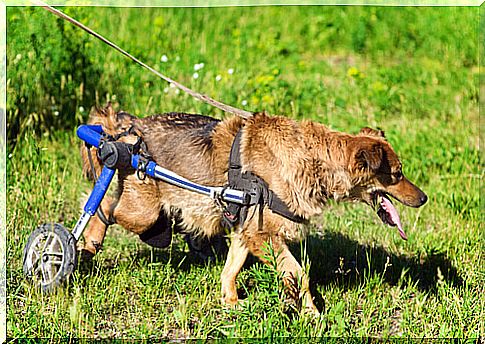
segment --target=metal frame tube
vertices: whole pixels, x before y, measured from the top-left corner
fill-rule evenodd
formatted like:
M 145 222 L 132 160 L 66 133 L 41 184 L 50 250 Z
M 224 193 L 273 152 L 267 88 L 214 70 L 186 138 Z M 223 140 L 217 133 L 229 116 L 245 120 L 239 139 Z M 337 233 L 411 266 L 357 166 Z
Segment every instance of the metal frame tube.
M 102 171 L 91 193 L 89 198 L 84 207 L 84 211 L 92 216 L 95 214 L 98 208 L 108 189 L 113 177 L 116 171 L 105 166 Z
M 177 174 L 158 165 L 154 161 L 149 161 L 146 166 L 146 174 L 150 176 L 187 190 L 203 194 L 212 198 L 216 198 L 219 194 L 226 201 L 242 204 L 247 204 L 249 201 L 245 192 L 243 191 L 219 187 L 204 186 L 189 180 Z M 132 167 L 136 169 L 138 168 L 140 160 L 140 155 L 132 155 Z
M 219 187 L 204 186 L 182 177 L 171 171 L 159 166 L 153 161 L 148 161 L 145 168 L 145 173 L 149 176 L 179 187 L 208 196 L 214 199 L 221 197 L 226 201 L 242 204 L 248 204 L 249 200 L 247 194 L 243 191 Z M 115 170 L 104 166 L 102 171 L 84 207 L 84 211 L 74 227 L 72 233 L 76 240 L 80 238 L 91 217 L 94 216 L 104 197 L 115 174 Z M 103 130 L 101 125 L 80 125 L 77 130 L 77 136 L 90 145 L 98 148 L 103 137 Z M 141 157 L 137 154 L 133 154 L 131 164 L 133 168 L 138 169 Z
M 84 211 L 72 231 L 72 234 L 76 240 L 80 240 L 79 239 L 91 218 L 96 212 L 109 187 L 110 184 L 115 173 L 115 170 L 104 167 L 89 197 L 84 207 Z
M 77 130 L 76 132 L 79 138 L 81 139 L 92 146 L 97 147 L 99 147 L 100 142 L 102 138 L 103 130 L 101 125 L 80 125 Z
M 73 229 L 71 233 L 77 241 L 78 241 L 84 230 L 89 222 L 89 221 L 91 217 L 87 212 L 83 212 L 83 213 L 77 222 Z

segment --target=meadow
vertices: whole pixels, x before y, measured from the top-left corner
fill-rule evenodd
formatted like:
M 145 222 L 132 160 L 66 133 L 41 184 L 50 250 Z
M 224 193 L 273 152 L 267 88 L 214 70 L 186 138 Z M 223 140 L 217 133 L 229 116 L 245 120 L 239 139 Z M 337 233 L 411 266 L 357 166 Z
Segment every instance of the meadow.
M 204 263 L 191 255 L 184 241 L 177 236 L 168 250 L 153 249 L 116 225 L 109 230 L 102 252 L 90 263 L 81 263 L 66 286 L 46 296 L 26 282 L 22 270 L 22 250 L 30 233 L 42 222 L 59 222 L 72 229 L 80 213 L 80 200 L 92 185 L 81 176 L 80 142 L 75 135 L 76 126 L 86 121 L 91 107 L 109 102 L 137 116 L 173 111 L 202 113 L 223 119 L 225 114 L 183 94 L 77 28 L 40 8 L 7 7 L 7 336 L 11 338 L 39 337 L 46 338 L 271 338 L 277 342 L 289 337 L 317 340 L 321 337 L 484 337 L 485 308 L 482 217 L 479 188 L 483 178 L 479 146 L 479 81 L 482 76 L 479 65 L 479 8 L 291 7 L 191 8 L 114 8 L 66 7 L 62 9 L 161 72 L 216 99 L 238 107 L 324 123 L 334 129 L 354 133 L 364 126 L 380 127 L 403 161 L 404 174 L 429 194 L 428 204 L 416 210 L 397 204 L 409 241 L 403 241 L 396 230 L 384 226 L 369 206 L 331 203 L 326 211 L 312 220 L 309 237 L 291 249 L 309 265 L 312 292 L 322 316 L 316 318 L 303 314 L 286 302 L 282 282 L 272 265 L 266 266 L 250 258 L 236 283 L 245 301 L 236 310 L 221 306 L 219 278 L 224 261 Z

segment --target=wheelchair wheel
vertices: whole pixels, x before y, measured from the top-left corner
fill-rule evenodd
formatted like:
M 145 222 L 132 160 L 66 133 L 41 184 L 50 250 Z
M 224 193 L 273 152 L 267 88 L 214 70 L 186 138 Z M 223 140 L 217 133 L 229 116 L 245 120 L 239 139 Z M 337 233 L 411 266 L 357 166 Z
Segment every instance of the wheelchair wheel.
M 77 259 L 76 240 L 68 230 L 59 224 L 43 224 L 34 230 L 30 236 L 24 249 L 23 269 L 26 276 L 29 279 L 36 285 L 40 287 L 43 292 L 50 292 L 67 280 L 74 270 L 77 263 Z

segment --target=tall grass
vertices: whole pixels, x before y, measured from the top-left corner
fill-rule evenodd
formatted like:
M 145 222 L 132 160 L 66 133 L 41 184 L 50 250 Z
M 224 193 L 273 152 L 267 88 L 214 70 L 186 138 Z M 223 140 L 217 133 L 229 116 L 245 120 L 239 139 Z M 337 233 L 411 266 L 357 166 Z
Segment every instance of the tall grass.
M 41 222 L 61 222 L 71 229 L 79 213 L 79 198 L 91 185 L 82 180 L 74 126 L 85 120 L 91 106 L 110 100 L 137 116 L 166 111 L 195 112 L 222 117 L 220 112 L 173 89 L 111 49 L 39 8 L 8 8 L 8 91 L 7 231 L 8 337 L 226 338 L 239 337 L 257 338 L 343 336 L 477 337 L 484 334 L 484 309 L 481 216 L 478 187 L 484 175 L 479 163 L 478 91 L 478 8 L 286 7 L 208 8 L 66 8 L 62 9 L 106 36 L 157 69 L 195 89 L 235 106 L 321 122 L 340 130 L 355 132 L 364 126 L 381 127 L 403 161 L 404 173 L 429 195 L 428 205 L 416 210 L 397 205 L 409 238 L 405 243 L 395 231 L 383 226 L 373 212 L 363 205 L 335 204 L 312 222 L 308 240 L 291 248 L 296 256 L 309 255 L 311 287 L 322 316 L 316 319 L 302 314 L 283 299 L 281 280 L 273 267 L 249 260 L 238 279 L 238 289 L 245 301 L 235 310 L 221 306 L 219 278 L 224 262 L 199 263 L 178 236 L 169 250 L 153 250 L 119 227 L 111 227 L 102 252 L 89 264 L 81 264 L 68 285 L 52 295 L 42 295 L 25 281 L 21 270 L 23 246 L 32 230 Z M 203 62 L 202 70 L 193 68 Z
M 118 8 L 65 8 L 66 12 L 104 35 L 147 63 L 189 86 L 240 107 L 242 101 L 249 110 L 262 110 L 301 117 L 319 118 L 363 111 L 367 102 L 374 117 L 410 112 L 418 116 L 428 116 L 439 109 L 452 106 L 449 114 L 455 113 L 453 106 L 463 85 L 470 93 L 463 97 L 478 97 L 471 86 L 472 78 L 461 72 L 464 68 L 476 66 L 478 57 L 477 10 L 467 8 L 430 9 L 361 7 L 251 7 L 247 8 Z M 84 119 L 94 103 L 104 104 L 108 100 L 115 100 L 134 113 L 144 115 L 157 111 L 180 109 L 214 114 L 218 111 L 172 90 L 166 93 L 166 84 L 118 53 L 81 30 L 40 8 L 8 8 L 8 137 L 14 141 L 19 132 L 31 128 L 40 131 L 70 128 Z M 193 79 L 194 65 L 201 62 L 205 64 L 197 79 Z M 353 85 L 341 85 L 343 71 L 353 78 Z M 216 83 L 217 74 L 223 79 Z M 165 54 L 167 62 L 160 60 Z M 230 68 L 236 74 L 228 74 Z

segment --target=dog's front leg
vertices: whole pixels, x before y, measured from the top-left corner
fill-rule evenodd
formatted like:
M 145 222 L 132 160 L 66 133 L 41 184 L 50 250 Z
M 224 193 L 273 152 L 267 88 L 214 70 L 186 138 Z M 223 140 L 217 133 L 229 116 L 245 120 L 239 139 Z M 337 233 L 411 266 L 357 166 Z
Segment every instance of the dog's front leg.
M 236 286 L 236 278 L 242 267 L 248 255 L 248 248 L 244 244 L 239 234 L 234 233 L 231 237 L 231 243 L 225 265 L 221 277 L 222 304 L 236 305 L 238 301 L 238 298 Z
M 309 278 L 303 270 L 286 245 L 281 246 L 277 260 L 277 270 L 283 274 L 285 284 L 290 294 L 302 301 L 302 309 L 307 312 L 319 315 L 319 311 L 314 304 L 310 291 L 309 284 Z

